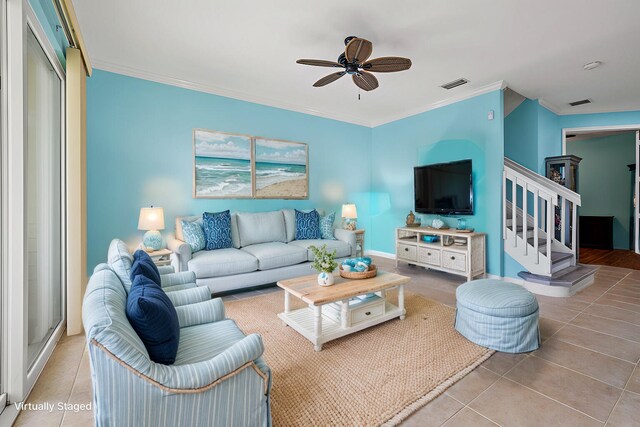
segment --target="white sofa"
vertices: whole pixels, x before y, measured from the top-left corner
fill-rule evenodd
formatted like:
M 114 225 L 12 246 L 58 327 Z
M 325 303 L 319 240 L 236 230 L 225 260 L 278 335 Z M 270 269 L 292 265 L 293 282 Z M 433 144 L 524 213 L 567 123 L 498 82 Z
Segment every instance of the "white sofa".
M 200 286 L 208 286 L 213 294 L 276 282 L 280 280 L 314 273 L 310 266 L 313 256 L 308 246 L 314 245 L 319 247 L 326 243 L 328 250 L 336 250 L 336 259 L 356 256 L 356 240 L 354 231 L 334 229 L 335 240 L 326 239 L 310 240 L 296 240 L 295 211 L 287 209 L 277 211 L 254 213 L 232 213 L 231 221 L 232 248 L 213 250 L 204 250 L 192 253 L 190 246 L 183 241 L 181 220 L 202 222 L 201 216 L 185 216 L 176 218 L 175 236 L 168 238 L 168 247 L 173 251 L 172 264 L 177 271 L 192 271 L 196 276 L 196 283 Z

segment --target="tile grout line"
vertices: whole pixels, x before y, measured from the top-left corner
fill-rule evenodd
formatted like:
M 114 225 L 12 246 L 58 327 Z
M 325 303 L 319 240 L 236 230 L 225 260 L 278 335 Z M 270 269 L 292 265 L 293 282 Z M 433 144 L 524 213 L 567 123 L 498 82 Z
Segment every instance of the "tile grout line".
M 79 360 L 71 387 L 69 391 L 69 394 L 66 400 L 67 404 L 71 398 L 73 391 L 75 387 L 80 370 L 82 364 L 82 360 L 84 356 L 84 354 L 86 350 L 86 342 L 85 344 L 82 348 L 82 354 Z M 66 416 L 67 411 L 66 408 L 63 412 L 60 422 L 59 426 L 63 426 L 64 420 Z M 63 333 L 66 333 L 66 328 L 65 330 Z
M 608 357 L 615 359 L 619 361 L 625 362 L 636 366 L 637 362 L 630 361 L 622 358 L 604 353 L 600 351 L 591 349 L 587 347 L 582 346 L 582 345 L 563 340 L 562 338 L 555 337 L 552 339 L 554 339 L 560 342 L 570 345 L 602 355 Z M 565 325 L 567 326 L 571 326 L 576 327 L 575 325 Z M 580 328 L 583 329 L 585 328 Z
M 520 383 L 517 381 L 510 378 L 504 377 L 505 380 L 510 381 L 523 387 L 533 392 L 549 399 L 557 403 L 570 409 L 586 416 L 600 423 L 605 423 L 605 421 L 598 420 L 598 419 L 588 414 L 587 414 L 580 410 L 573 407 L 545 394 Z
M 615 319 L 610 317 L 605 316 L 591 313 L 579 313 L 589 316 L 605 319 L 619 322 L 638 327 L 640 327 L 640 325 L 638 324 L 619 319 Z M 616 307 L 618 310 L 622 310 L 627 311 L 631 313 L 640 315 L 639 313 L 631 312 L 631 311 Z M 592 305 L 597 303 L 594 302 Z M 573 320 L 576 318 L 572 319 Z
M 586 377 L 599 382 L 605 385 L 624 391 L 624 386 L 622 387 L 616 386 L 594 377 L 585 373 L 577 371 L 573 369 L 550 360 L 545 359 L 539 356 L 533 355 L 532 356 L 545 362 L 568 370 L 575 373 Z M 628 378 L 627 381 L 628 383 Z M 626 386 L 626 381 L 625 384 Z
M 490 422 L 495 425 L 499 427 L 502 427 L 502 425 L 492 420 L 491 419 L 470 407 L 466 406 L 465 408 L 466 408 L 477 414 Z
M 622 337 L 608 333 L 578 325 L 576 324 L 568 324 L 565 326 L 570 326 L 598 333 L 612 337 L 616 338 L 636 344 L 640 344 L 640 342 L 632 340 Z

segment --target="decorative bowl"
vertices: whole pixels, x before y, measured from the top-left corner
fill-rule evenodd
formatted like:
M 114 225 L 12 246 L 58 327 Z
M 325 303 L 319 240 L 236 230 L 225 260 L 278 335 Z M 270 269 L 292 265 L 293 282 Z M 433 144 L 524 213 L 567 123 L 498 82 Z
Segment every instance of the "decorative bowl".
M 362 272 L 357 272 L 353 271 L 349 272 L 343 270 L 340 264 L 340 276 L 344 278 L 357 280 L 360 279 L 366 279 L 374 277 L 377 275 L 377 268 L 375 264 L 371 264 L 368 271 Z

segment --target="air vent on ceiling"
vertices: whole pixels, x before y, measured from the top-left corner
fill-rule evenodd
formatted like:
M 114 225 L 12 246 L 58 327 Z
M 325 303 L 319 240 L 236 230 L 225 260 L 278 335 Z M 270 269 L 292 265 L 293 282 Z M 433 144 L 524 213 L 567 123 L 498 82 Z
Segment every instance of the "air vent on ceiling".
M 577 101 L 571 102 L 568 104 L 572 106 L 576 106 L 592 103 L 592 100 L 590 99 L 584 99 Z
M 468 83 L 469 81 L 464 78 L 460 78 L 458 79 L 442 85 L 440 86 L 443 88 L 449 90 L 454 88 Z
M 568 134 L 567 133 L 566 138 L 573 138 L 577 136 L 576 134 Z

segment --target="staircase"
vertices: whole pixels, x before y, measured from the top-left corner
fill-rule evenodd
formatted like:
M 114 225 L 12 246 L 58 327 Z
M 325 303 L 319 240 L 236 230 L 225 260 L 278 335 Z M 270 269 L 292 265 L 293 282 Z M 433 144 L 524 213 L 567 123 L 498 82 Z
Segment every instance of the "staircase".
M 549 296 L 566 297 L 593 283 L 596 267 L 577 264 L 577 209 L 581 204 L 580 195 L 555 182 L 532 171 L 505 157 L 503 175 L 503 228 L 504 250 L 529 271 L 519 272 L 526 288 L 535 293 Z

